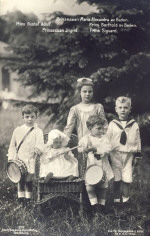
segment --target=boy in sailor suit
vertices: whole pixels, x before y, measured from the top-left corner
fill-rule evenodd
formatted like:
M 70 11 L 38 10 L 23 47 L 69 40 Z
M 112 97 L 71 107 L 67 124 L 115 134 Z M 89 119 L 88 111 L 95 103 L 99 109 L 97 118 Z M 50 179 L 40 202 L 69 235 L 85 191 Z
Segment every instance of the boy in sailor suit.
M 132 180 L 133 164 L 135 165 L 141 157 L 141 143 L 140 136 L 139 127 L 137 123 L 134 119 L 130 119 L 128 118 L 131 108 L 131 99 L 127 97 L 119 97 L 116 101 L 116 105 L 115 109 L 118 115 L 118 119 L 112 120 L 109 125 L 107 135 L 110 141 L 112 146 L 112 150 L 110 154 L 112 164 L 112 168 L 114 173 L 114 201 L 115 205 L 121 202 L 127 204 L 129 199 L 129 187 Z

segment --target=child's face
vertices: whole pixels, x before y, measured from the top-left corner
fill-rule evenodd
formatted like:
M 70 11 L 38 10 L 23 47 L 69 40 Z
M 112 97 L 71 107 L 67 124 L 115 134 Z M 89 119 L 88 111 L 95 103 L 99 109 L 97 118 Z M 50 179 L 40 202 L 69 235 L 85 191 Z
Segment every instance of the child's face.
M 130 112 L 131 108 L 128 103 L 118 103 L 115 108 L 116 112 L 118 115 L 120 120 L 127 120 L 128 117 Z
M 37 115 L 33 112 L 29 114 L 24 114 L 23 117 L 24 121 L 27 126 L 32 127 L 34 124 L 37 118 Z
M 90 131 L 92 136 L 97 137 L 101 137 L 103 134 L 103 129 L 102 125 L 97 124 L 96 123 Z
M 57 149 L 61 148 L 62 144 L 62 142 L 60 138 L 56 138 L 53 142 L 52 147 L 55 149 Z
M 81 94 L 81 99 L 83 103 L 88 103 L 86 104 L 90 103 L 93 97 L 93 87 L 89 85 L 84 85 L 81 89 L 80 96 Z

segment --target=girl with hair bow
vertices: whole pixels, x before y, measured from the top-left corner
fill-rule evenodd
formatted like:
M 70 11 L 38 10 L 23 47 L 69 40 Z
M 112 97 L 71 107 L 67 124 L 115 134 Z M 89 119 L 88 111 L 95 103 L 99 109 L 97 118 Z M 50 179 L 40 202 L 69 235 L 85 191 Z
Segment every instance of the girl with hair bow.
M 94 115 L 98 115 L 101 118 L 105 120 L 104 127 L 104 132 L 106 133 L 108 125 L 107 121 L 105 117 L 104 109 L 102 105 L 102 104 L 93 102 L 93 97 L 94 93 L 93 88 L 94 86 L 92 80 L 89 78 L 85 78 L 85 77 L 77 80 L 77 88 L 81 98 L 81 102 L 78 104 L 72 107 L 71 108 L 68 116 L 67 123 L 66 128 L 65 126 L 64 133 L 69 137 L 70 137 L 74 130 L 75 129 L 76 129 L 79 140 L 84 136 L 89 133 L 89 131 L 87 127 L 86 122 L 90 116 Z

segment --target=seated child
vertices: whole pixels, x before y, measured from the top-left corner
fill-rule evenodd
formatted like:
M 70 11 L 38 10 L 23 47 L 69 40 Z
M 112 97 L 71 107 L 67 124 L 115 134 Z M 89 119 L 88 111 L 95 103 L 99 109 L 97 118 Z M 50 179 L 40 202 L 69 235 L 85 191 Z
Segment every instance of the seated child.
M 114 174 L 114 201 L 115 205 L 120 205 L 121 200 L 123 203 L 123 205 L 127 205 L 129 198 L 129 187 L 132 182 L 132 174 L 133 170 L 132 161 L 136 164 L 137 160 L 141 158 L 141 143 L 140 138 L 139 127 L 137 123 L 134 119 L 129 119 L 129 116 L 131 108 L 131 99 L 127 97 L 119 97 L 116 101 L 116 105 L 115 109 L 118 115 L 118 119 L 112 120 L 109 125 L 107 135 L 110 141 L 112 146 L 112 150 L 110 154 L 111 157 L 112 167 Z
M 78 168 L 78 162 L 71 151 L 70 150 L 66 145 L 68 144 L 69 139 L 67 135 L 56 129 L 53 130 L 48 133 L 48 140 L 46 146 L 45 144 L 45 149 L 42 156 L 41 156 L 40 177 L 44 178 L 44 182 L 47 183 L 52 179 L 50 178 L 61 178 L 70 177 L 67 179 L 71 180 L 75 177 L 79 177 Z
M 103 169 L 104 172 L 106 176 L 105 182 L 101 182 L 96 185 L 90 185 L 86 182 L 86 188 L 91 205 L 95 207 L 93 209 L 98 206 L 99 207 L 101 211 L 105 211 L 106 194 L 108 186 L 108 181 L 112 179 L 114 176 L 110 165 L 108 159 L 108 155 L 111 150 L 111 145 L 106 135 L 104 135 L 104 126 L 105 120 L 102 119 L 98 116 L 90 116 L 87 121 L 86 123 L 88 128 L 90 132 L 90 134 L 84 136 L 79 142 L 79 146 L 78 151 L 81 152 L 86 152 L 88 157 L 87 158 L 87 167 L 94 164 L 100 165 Z

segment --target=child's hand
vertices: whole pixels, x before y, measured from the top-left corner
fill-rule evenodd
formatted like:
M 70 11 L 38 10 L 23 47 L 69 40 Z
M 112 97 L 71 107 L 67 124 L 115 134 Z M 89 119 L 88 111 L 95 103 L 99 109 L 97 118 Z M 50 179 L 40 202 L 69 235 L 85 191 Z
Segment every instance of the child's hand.
M 92 146 L 88 146 L 84 151 L 88 153 L 89 152 L 97 152 L 97 150 L 94 146 L 90 145 Z
M 133 166 L 138 166 L 141 159 L 142 158 L 136 158 L 136 156 L 133 160 L 133 164 L 132 162 Z
M 34 154 L 38 156 L 41 156 L 42 153 L 40 149 L 36 147 L 34 149 Z
M 105 157 L 107 157 L 109 153 L 105 152 L 100 156 Z
M 70 158 L 70 156 L 67 152 L 65 155 L 64 153 L 64 158 L 67 160 L 71 159 Z

